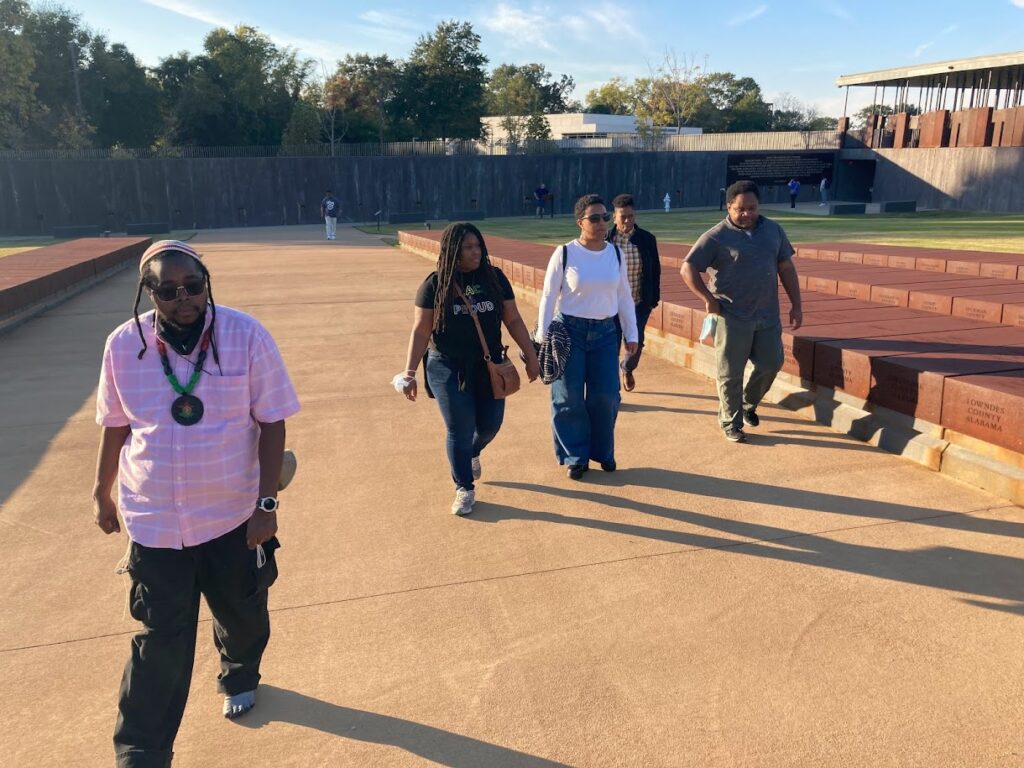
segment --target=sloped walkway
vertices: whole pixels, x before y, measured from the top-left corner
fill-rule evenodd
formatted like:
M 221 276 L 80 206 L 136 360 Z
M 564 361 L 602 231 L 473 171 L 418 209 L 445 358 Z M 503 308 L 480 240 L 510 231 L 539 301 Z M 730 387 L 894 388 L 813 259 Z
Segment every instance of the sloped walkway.
M 387 383 L 403 363 L 416 286 L 430 270 L 428 261 L 347 229 L 328 244 L 314 227 L 200 234 L 218 300 L 256 314 L 277 337 L 305 406 L 289 426 L 289 443 L 300 455 L 299 475 L 283 497 L 281 577 L 271 594 L 274 629 L 257 710 L 235 723 L 220 718 L 209 622 L 202 623 L 191 698 L 177 743 L 177 768 L 257 766 L 458 766 L 468 768 L 575 766 L 1009 766 L 1022 762 L 1024 573 L 1024 519 L 1020 509 L 772 407 L 762 409 L 762 424 L 748 445 L 727 444 L 718 433 L 713 386 L 702 377 L 651 356 L 638 370 L 638 391 L 626 395 L 617 431 L 619 471 L 570 483 L 552 460 L 546 389 L 535 383 L 509 401 L 505 428 L 485 455 L 477 512 L 467 519 L 452 517 L 441 420 L 432 401 L 407 403 Z M 126 540 L 101 535 L 91 523 L 90 494 L 98 429 L 91 420 L 102 339 L 127 316 L 136 285 L 129 270 L 0 338 L 0 519 L 6 540 L 0 566 L 0 699 L 5 703 L 0 758 L 5 768 L 109 765 L 117 685 L 135 623 L 123 616 L 124 584 L 113 572 Z

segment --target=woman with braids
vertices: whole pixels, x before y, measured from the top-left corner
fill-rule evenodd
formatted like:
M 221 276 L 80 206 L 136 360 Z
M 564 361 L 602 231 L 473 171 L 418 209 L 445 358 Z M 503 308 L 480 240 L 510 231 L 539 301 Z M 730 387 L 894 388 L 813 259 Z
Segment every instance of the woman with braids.
M 511 285 L 502 271 L 491 266 L 481 232 L 470 223 L 451 223 L 443 233 L 437 267 L 420 286 L 416 296 L 414 320 L 404 373 L 395 376 L 394 385 L 412 402 L 417 395 L 416 367 L 426 352 L 425 373 L 428 395 L 436 399 L 447 429 L 446 447 L 456 494 L 450 511 L 457 515 L 469 515 L 475 502 L 475 480 L 481 476 L 480 454 L 499 432 L 504 414 L 504 400 L 493 397 L 483 349 L 467 302 L 480 322 L 493 361 L 505 359 L 501 336 L 502 321 L 526 358 L 526 373 L 531 382 L 539 376 L 539 367 L 530 335 L 519 313 Z
M 167 240 L 154 243 L 141 257 L 134 317 L 116 329 L 106 340 L 97 398 L 97 419 L 102 428 L 94 490 L 95 522 L 105 534 L 119 532 L 118 508 L 130 541 L 123 566 L 131 578 L 130 612 L 144 627 L 134 639 L 122 680 L 114 741 L 118 768 L 169 765 L 190 686 L 201 593 L 213 614 L 214 641 L 221 658 L 219 681 L 225 717 L 236 717 L 254 706 L 261 658 L 270 636 L 267 590 L 276 578 L 277 493 L 281 476 L 286 419 L 299 411 L 296 395 L 272 337 L 253 317 L 213 302 L 211 277 L 198 252 L 186 243 Z M 154 310 L 139 317 L 138 308 L 143 293 L 153 302 Z M 115 479 L 118 483 L 117 503 L 111 495 Z
M 606 240 L 610 216 L 601 197 L 593 193 L 579 197 L 575 205 L 575 215 L 580 231 L 578 238 L 556 249 L 549 260 L 538 313 L 537 341 L 542 342 L 553 320 L 562 322 L 570 338 L 570 351 L 562 376 L 551 385 L 552 419 L 555 453 L 560 465 L 566 466 L 569 479 L 580 480 L 588 469 L 590 460 L 596 460 L 604 471 L 615 471 L 614 429 L 620 402 L 618 358 L 620 338 L 624 337 L 627 354 L 632 357 L 638 350 L 638 334 L 634 304 L 627 273 L 627 263 L 617 245 Z

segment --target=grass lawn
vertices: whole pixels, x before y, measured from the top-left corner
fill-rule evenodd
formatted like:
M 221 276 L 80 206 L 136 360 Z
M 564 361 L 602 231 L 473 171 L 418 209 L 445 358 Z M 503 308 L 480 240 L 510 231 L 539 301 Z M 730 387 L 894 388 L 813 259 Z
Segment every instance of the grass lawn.
M 11 238 L 0 240 L 0 258 L 22 252 L 63 242 L 67 240 L 48 238 Z M 193 230 L 181 230 L 173 232 L 161 239 L 174 239 L 184 241 L 190 240 L 197 233 Z
M 793 242 L 842 241 L 967 250 L 982 250 L 1024 253 L 1024 215 L 957 212 L 935 212 L 858 216 L 821 216 L 773 210 L 765 213 L 783 225 Z M 475 223 L 483 233 L 556 245 L 574 237 L 578 231 L 570 216 L 561 216 L 541 220 L 531 217 L 517 217 L 486 219 Z M 701 233 L 720 220 L 723 214 L 716 211 L 674 212 L 648 211 L 638 214 L 638 225 L 651 231 L 662 241 L 692 243 Z M 381 224 L 381 234 L 394 234 L 400 229 L 411 230 L 423 228 L 417 224 L 395 225 Z M 432 229 L 443 229 L 447 221 L 431 221 Z M 370 234 L 377 233 L 375 224 L 358 228 Z

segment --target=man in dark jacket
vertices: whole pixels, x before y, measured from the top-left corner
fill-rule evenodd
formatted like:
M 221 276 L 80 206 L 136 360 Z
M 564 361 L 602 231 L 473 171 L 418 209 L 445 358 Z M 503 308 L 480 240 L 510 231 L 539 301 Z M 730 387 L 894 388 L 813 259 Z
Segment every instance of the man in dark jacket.
M 622 253 L 636 310 L 638 333 L 637 351 L 634 355 L 625 357 L 620 364 L 622 372 L 623 386 L 626 391 L 632 391 L 635 387 L 634 371 L 638 366 L 644 345 L 644 329 L 652 311 L 660 301 L 661 268 L 656 239 L 653 234 L 636 226 L 634 197 L 629 194 L 620 194 L 612 201 L 614 212 L 614 224 L 608 233 L 607 240 L 617 245 Z

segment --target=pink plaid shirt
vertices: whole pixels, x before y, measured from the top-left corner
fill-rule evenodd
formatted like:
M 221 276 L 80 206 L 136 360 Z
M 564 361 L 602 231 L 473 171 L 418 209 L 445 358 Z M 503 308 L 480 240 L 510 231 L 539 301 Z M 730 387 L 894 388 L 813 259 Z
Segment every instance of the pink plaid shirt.
M 268 423 L 286 419 L 299 411 L 299 402 L 275 342 L 258 321 L 242 312 L 218 305 L 214 338 L 220 358 L 220 369 L 209 350 L 202 375 L 192 393 L 203 401 L 205 411 L 202 420 L 193 426 L 181 426 L 171 418 L 170 405 L 177 396 L 163 373 L 151 311 L 140 318 L 149 349 L 140 361 L 137 356 L 142 346 L 133 320 L 122 324 L 107 338 L 97 396 L 97 422 L 104 427 L 131 426 L 131 435 L 120 452 L 118 504 L 130 539 L 144 546 L 178 549 L 207 542 L 236 528 L 251 516 L 259 493 L 258 422 Z M 198 347 L 185 359 L 168 346 L 167 354 L 178 381 L 187 384 L 199 353 Z

